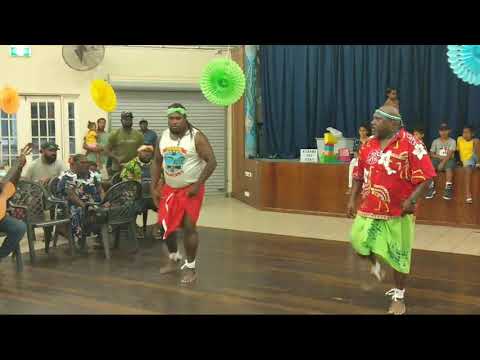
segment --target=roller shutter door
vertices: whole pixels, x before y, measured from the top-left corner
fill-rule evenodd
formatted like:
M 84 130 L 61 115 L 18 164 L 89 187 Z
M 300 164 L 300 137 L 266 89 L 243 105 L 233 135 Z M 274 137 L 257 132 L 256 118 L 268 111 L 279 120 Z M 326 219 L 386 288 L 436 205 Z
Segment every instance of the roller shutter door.
M 187 109 L 189 121 L 203 132 L 208 138 L 211 144 L 217 160 L 218 165 L 215 171 L 207 182 L 206 187 L 206 195 L 225 194 L 226 190 L 226 112 L 224 107 L 215 106 L 209 103 L 199 91 L 150 91 L 116 90 L 117 100 L 117 107 L 116 111 L 110 114 L 110 119 L 111 129 L 117 129 L 121 127 L 120 118 L 121 112 L 126 111 L 132 112 L 134 117 L 134 128 L 139 130 L 139 122 L 142 118 L 148 120 L 150 129 L 156 131 L 159 137 L 167 127 L 166 109 L 169 104 L 176 102 L 183 104 Z

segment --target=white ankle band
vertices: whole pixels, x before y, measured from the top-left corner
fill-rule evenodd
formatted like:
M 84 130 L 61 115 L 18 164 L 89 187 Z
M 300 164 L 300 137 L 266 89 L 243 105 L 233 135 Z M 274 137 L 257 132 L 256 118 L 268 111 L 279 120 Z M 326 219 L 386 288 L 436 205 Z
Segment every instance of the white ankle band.
M 183 270 L 185 267 L 189 269 L 195 269 L 196 261 L 195 259 L 194 261 L 190 263 L 186 260 L 185 261 L 184 265 L 182 265 L 181 269 Z
M 405 289 L 400 290 L 402 289 L 393 288 L 386 292 L 385 295 L 390 296 L 391 296 L 393 301 L 403 300 L 404 298 Z
M 170 253 L 169 255 L 169 259 L 171 260 L 178 261 L 182 259 L 182 256 L 178 250 L 176 253 Z

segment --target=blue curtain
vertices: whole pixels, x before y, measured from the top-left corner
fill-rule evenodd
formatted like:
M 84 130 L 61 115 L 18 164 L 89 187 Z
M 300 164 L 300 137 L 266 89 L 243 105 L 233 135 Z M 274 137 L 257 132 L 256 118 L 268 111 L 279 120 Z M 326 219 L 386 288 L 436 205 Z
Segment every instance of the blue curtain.
M 282 158 L 297 158 L 301 148 L 316 148 L 315 137 L 322 137 L 327 127 L 331 126 L 342 131 L 346 137 L 355 137 L 360 124 L 371 121 L 373 110 L 384 104 L 386 87 L 395 87 L 399 90 L 400 111 L 409 130 L 416 126 L 421 126 L 425 129 L 427 146 L 438 134 L 437 128 L 441 122 L 447 121 L 452 128 L 452 138 L 460 133 L 464 124 L 473 124 L 477 129 L 480 125 L 480 88 L 466 84 L 454 75 L 447 61 L 446 46 L 438 45 L 339 45 L 303 46 L 262 45 L 260 49 L 262 106 L 265 138 L 266 155 L 276 154 Z

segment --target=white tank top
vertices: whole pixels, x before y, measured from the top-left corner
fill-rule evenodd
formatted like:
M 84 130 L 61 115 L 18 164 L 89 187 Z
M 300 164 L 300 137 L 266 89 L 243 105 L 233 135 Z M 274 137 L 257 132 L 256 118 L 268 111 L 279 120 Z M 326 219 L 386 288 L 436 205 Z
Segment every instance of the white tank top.
M 166 129 L 163 133 L 159 144 L 160 150 L 163 157 L 163 166 L 166 184 L 174 188 L 183 188 L 197 182 L 206 164 L 198 155 L 195 144 L 195 137 L 198 132 L 196 129 L 192 129 L 192 135 L 188 131 L 181 139 L 173 140 L 170 135 L 170 130 Z

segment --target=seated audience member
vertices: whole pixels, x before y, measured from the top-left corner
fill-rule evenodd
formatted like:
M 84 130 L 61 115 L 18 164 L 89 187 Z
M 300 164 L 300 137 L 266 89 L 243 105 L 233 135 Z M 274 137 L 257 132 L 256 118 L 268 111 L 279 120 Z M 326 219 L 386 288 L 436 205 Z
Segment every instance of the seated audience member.
M 100 183 L 101 183 L 102 179 L 102 176 L 99 170 L 98 169 L 98 164 L 94 161 L 89 161 L 89 167 L 90 173 L 91 171 Z
M 51 178 L 57 177 L 67 170 L 67 167 L 62 160 L 57 160 L 57 152 L 59 148 L 57 144 L 50 142 L 42 143 L 40 151 L 41 156 L 36 160 L 34 160 L 28 168 L 27 168 L 23 178 L 30 181 L 39 182 L 43 185 L 47 185 Z
M 471 204 L 473 203 L 471 188 L 471 178 L 474 167 L 480 167 L 479 158 L 480 160 L 480 146 L 479 139 L 474 138 L 474 130 L 472 126 L 468 125 L 463 128 L 463 135 L 457 138 L 457 147 L 459 154 L 460 159 L 463 166 L 465 170 L 465 179 L 466 199 L 466 203 Z
M 358 165 L 358 153 L 362 145 L 366 143 L 370 135 L 370 128 L 366 125 L 360 125 L 358 132 L 359 137 L 354 139 L 354 143 L 353 148 L 354 158 L 350 161 L 349 169 L 348 190 L 346 194 L 350 194 L 352 186 L 352 179 L 354 167 Z
M 99 202 L 104 198 L 104 193 L 100 183 L 94 173 L 89 170 L 90 163 L 84 154 L 79 154 L 72 157 L 72 169 L 64 173 L 61 177 L 58 186 L 58 192 L 63 195 L 66 200 L 67 198 L 72 218 L 72 223 L 71 223 L 74 242 L 76 247 L 79 252 L 86 253 L 85 243 L 82 243 L 83 234 L 95 233 L 99 240 L 101 235 L 98 227 L 88 219 L 88 215 L 86 212 L 86 202 Z
M 425 134 L 423 128 L 418 127 L 414 129 L 413 132 L 414 137 L 426 147 L 425 143 L 424 142 L 424 138 Z
M 456 166 L 454 156 L 456 148 L 456 144 L 454 139 L 450 138 L 450 127 L 445 123 L 441 123 L 439 130 L 439 137 L 433 141 L 430 151 L 430 155 L 432 160 L 432 164 L 437 172 L 446 171 L 446 183 L 443 198 L 446 200 L 451 200 L 453 191 L 453 180 L 454 170 Z M 434 197 L 435 193 L 435 184 L 433 180 L 425 199 L 430 199 Z
M 154 149 L 153 146 L 147 145 L 143 145 L 137 149 L 138 156 L 127 163 L 122 171 L 120 176 L 123 181 L 128 180 L 132 180 L 140 182 L 143 179 L 151 179 L 150 169 L 152 162 Z
M 127 163 L 123 169 L 120 175 L 122 181 L 132 180 L 135 181 L 140 182 L 144 179 L 150 179 L 151 177 L 150 168 L 152 163 L 154 150 L 153 146 L 147 145 L 143 145 L 137 149 L 138 156 Z M 138 208 L 138 213 L 142 213 L 146 209 L 157 209 L 151 198 L 143 199 L 137 204 Z M 137 226 L 137 235 L 142 236 L 143 234 Z
M 0 261 L 10 255 L 15 250 L 25 234 L 27 229 L 25 223 L 17 218 L 6 214 L 0 221 L 0 232 L 5 233 L 6 237 L 0 247 Z M 4 182 L 8 181 L 16 184 L 20 177 L 22 170 L 26 163 L 26 156 L 31 152 L 31 147 L 27 146 L 22 150 L 17 162 L 13 165 L 5 176 L 0 181 L 0 188 L 3 188 Z

